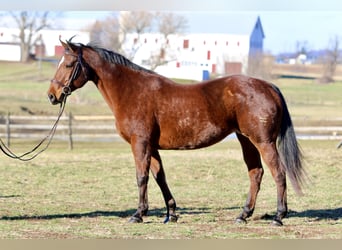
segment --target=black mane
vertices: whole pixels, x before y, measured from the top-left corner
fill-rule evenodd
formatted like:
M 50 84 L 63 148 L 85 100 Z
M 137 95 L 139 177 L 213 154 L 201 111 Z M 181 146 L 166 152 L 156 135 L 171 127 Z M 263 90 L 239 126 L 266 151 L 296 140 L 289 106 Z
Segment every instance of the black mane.
M 77 44 L 73 43 L 75 45 L 81 47 L 89 48 L 97 52 L 101 58 L 102 58 L 108 62 L 125 66 L 130 68 L 134 70 L 147 72 L 148 73 L 155 74 L 155 72 L 147 69 L 136 64 L 132 62 L 121 54 L 99 47 L 95 45 L 88 44 L 86 45 L 78 43 Z

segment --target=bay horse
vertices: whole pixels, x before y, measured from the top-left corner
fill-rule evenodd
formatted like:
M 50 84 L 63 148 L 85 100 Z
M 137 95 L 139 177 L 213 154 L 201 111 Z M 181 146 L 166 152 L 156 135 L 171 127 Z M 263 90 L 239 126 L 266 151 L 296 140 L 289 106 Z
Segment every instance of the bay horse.
M 242 75 L 234 75 L 194 84 L 178 84 L 169 79 L 135 64 L 120 54 L 91 44 L 86 45 L 70 41 L 60 41 L 64 48 L 64 53 L 47 93 L 51 104 L 61 103 L 74 91 L 82 87 L 86 82 L 93 81 L 114 115 L 117 130 L 121 137 L 130 144 L 135 162 L 139 201 L 137 210 L 130 218 L 129 222 L 142 222 L 148 210 L 148 197 L 147 188 L 150 169 L 161 190 L 167 209 L 165 222 L 177 221 L 176 204 L 167 183 L 160 155 L 158 150 L 179 150 L 203 148 L 219 142 L 232 133 L 236 133 L 242 148 L 244 160 L 247 166 L 250 182 L 249 192 L 241 214 L 236 218 L 236 223 L 246 223 L 248 218 L 253 214 L 264 171 L 261 158 L 268 166 L 276 184 L 277 192 L 277 211 L 272 222 L 275 225 L 282 226 L 282 219 L 288 214 L 286 174 L 291 181 L 296 192 L 301 194 L 306 175 L 302 163 L 302 155 L 284 97 L 275 85 L 262 80 Z

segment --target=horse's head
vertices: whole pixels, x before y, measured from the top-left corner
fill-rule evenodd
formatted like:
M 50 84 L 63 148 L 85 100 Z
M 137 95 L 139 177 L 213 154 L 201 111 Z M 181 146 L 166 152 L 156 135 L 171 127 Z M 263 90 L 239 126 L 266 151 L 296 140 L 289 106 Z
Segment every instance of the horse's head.
M 65 42 L 60 41 L 63 46 L 65 50 L 64 54 L 59 63 L 57 70 L 48 90 L 48 97 L 51 103 L 55 105 L 64 101 L 66 97 L 72 93 L 75 90 L 82 87 L 89 80 L 89 66 L 84 60 L 82 56 L 82 45 L 73 43 L 72 44 L 70 40 Z

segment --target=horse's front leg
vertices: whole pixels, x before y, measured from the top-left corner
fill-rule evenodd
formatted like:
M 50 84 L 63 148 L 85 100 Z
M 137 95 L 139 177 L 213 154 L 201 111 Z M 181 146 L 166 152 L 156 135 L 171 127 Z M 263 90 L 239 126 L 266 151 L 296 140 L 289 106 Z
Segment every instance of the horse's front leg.
M 176 211 L 176 203 L 171 193 L 166 181 L 166 177 L 164 171 L 162 163 L 158 150 L 154 149 L 152 151 L 151 166 L 151 170 L 155 179 L 161 190 L 163 195 L 167 210 L 166 219 L 165 217 L 164 223 L 171 222 L 176 222 L 178 218 L 175 211 Z
M 136 137 L 131 138 L 131 146 L 135 161 L 136 169 L 136 176 L 139 195 L 139 202 L 137 211 L 133 215 L 130 219 L 129 222 L 135 223 L 139 223 L 143 222 L 142 217 L 147 214 L 148 208 L 148 197 L 147 188 L 149 177 L 149 170 L 151 159 L 151 150 L 150 146 L 148 142 L 142 138 Z

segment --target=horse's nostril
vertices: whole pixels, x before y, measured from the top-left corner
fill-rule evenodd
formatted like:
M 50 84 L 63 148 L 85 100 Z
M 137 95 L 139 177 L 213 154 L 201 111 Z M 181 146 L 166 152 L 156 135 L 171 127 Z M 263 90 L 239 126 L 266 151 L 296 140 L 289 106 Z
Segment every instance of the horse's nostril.
M 49 101 L 53 104 L 56 102 L 56 98 L 54 94 L 48 94 Z

